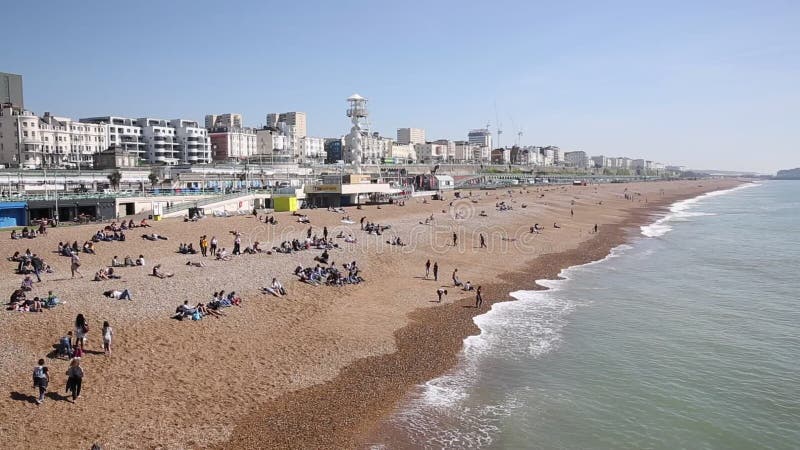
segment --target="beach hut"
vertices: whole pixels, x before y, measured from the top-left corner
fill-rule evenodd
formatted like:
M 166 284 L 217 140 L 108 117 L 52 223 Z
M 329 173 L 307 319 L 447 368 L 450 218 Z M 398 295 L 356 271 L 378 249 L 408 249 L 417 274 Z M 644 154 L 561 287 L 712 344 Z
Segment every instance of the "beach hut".
M 297 197 L 293 196 L 277 196 L 273 198 L 273 206 L 275 212 L 283 212 L 287 211 L 291 212 L 295 211 L 299 209 Z
M 22 226 L 26 225 L 26 202 L 0 202 L 0 228 Z

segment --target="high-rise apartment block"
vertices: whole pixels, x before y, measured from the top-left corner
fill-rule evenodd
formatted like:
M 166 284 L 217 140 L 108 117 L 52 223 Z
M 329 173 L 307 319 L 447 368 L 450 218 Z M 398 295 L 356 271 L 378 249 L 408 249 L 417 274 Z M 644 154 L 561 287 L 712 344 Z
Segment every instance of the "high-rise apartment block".
M 22 78 L 21 75 L 0 72 L 0 107 L 9 106 L 20 109 L 24 109 L 23 92 Z
M 398 128 L 397 131 L 397 142 L 400 144 L 409 144 L 413 145 L 418 144 L 423 144 L 426 142 L 425 135 L 425 130 L 420 128 Z
M 267 114 L 266 122 L 266 127 L 273 127 L 277 128 L 279 123 L 285 123 L 289 128 L 294 137 L 298 138 L 303 138 L 307 136 L 307 120 L 305 112 L 288 112 L 284 113 L 271 113 Z

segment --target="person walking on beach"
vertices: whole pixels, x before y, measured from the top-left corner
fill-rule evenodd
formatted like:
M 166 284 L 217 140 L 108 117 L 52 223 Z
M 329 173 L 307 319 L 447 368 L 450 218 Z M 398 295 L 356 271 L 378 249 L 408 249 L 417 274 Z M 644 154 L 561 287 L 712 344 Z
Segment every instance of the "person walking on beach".
M 574 217 L 574 211 L 572 208 L 570 211 L 571 217 Z
M 479 235 L 480 239 L 480 248 L 487 248 L 486 241 L 485 242 L 485 237 L 482 233 Z
M 102 330 L 103 344 L 103 349 L 106 355 L 111 356 L 111 344 L 113 336 L 113 330 L 110 325 L 108 321 L 104 321 Z
M 425 265 L 425 279 L 428 279 L 429 277 L 431 265 L 431 263 L 430 259 L 428 259 Z
M 79 271 L 80 264 L 80 260 L 76 252 L 73 252 L 71 256 L 71 272 L 72 278 L 74 278 L 77 273 L 82 278 L 83 276 Z
M 452 238 L 453 244 L 452 244 L 455 248 L 457 245 L 458 237 L 456 232 L 453 232 L 453 236 Z
M 241 239 L 239 235 L 237 234 L 234 241 L 233 255 L 237 255 L 241 254 L 241 248 L 240 250 L 241 243 Z
M 84 374 L 83 368 L 80 366 L 81 358 L 77 357 L 71 360 L 68 370 L 66 371 L 67 381 L 66 390 L 72 394 L 72 401 L 74 403 L 81 393 L 82 381 Z
M 87 338 L 86 336 L 88 332 L 88 326 L 85 318 L 83 314 L 77 314 L 75 321 L 75 347 L 83 350 Z
M 218 241 L 216 237 L 212 236 L 210 243 L 210 255 L 215 257 L 217 249 L 218 245 Z
M 446 296 L 447 294 L 447 290 L 443 288 L 439 288 L 438 290 L 437 288 L 438 303 L 441 303 L 443 295 Z
M 482 305 L 482 300 L 483 302 L 482 295 L 482 286 L 478 286 L 476 292 L 476 299 L 475 308 L 480 308 Z
M 434 280 L 438 281 L 438 270 L 439 272 L 438 266 L 438 262 L 434 262 L 433 269 Z
M 598 233 L 598 226 L 596 223 L 594 226 L 594 232 L 595 234 Z
M 323 228 L 323 239 L 327 241 L 328 235 L 328 230 L 326 226 L 324 227 Z
M 37 405 L 43 402 L 49 381 L 48 368 L 44 365 L 45 363 L 44 359 L 39 359 L 38 364 L 33 371 L 33 387 L 38 390 L 38 397 L 36 400 Z

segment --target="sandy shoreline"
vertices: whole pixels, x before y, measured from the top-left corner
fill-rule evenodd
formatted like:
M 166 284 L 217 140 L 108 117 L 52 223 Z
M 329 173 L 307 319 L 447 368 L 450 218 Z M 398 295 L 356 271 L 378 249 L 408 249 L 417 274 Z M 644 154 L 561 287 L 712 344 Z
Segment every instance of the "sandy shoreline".
M 170 241 L 144 242 L 136 229 L 125 243 L 100 243 L 97 256 L 82 256 L 86 280 L 69 280 L 67 260 L 51 253 L 59 240 L 86 240 L 98 227 L 88 226 L 54 229 L 47 237 L 28 241 L 0 240 L 0 254 L 6 256 L 29 247 L 57 268 L 33 292 L 39 296 L 52 289 L 69 303 L 41 314 L 3 311 L 0 342 L 7 351 L 0 360 L 0 372 L 10 393 L 0 400 L 0 439 L 6 448 L 85 448 L 98 441 L 107 448 L 184 448 L 357 447 L 380 438 L 375 424 L 395 407 L 411 386 L 443 373 L 454 365 L 464 337 L 478 331 L 471 319 L 518 288 L 531 289 L 534 279 L 553 277 L 564 267 L 600 258 L 625 239 L 627 231 L 667 203 L 735 185 L 734 180 L 570 187 L 527 188 L 528 194 L 474 191 L 476 203 L 462 199 L 449 208 L 447 202 L 409 202 L 408 206 L 347 211 L 357 222 L 360 216 L 393 226 L 384 236 L 368 236 L 355 225 L 343 225 L 338 214 L 316 210 L 309 213 L 316 234 L 326 225 L 334 236 L 339 230 L 354 234 L 360 241 L 330 252 L 337 264 L 357 259 L 367 282 L 359 286 L 314 287 L 293 281 L 291 271 L 297 264 L 310 265 L 319 251 L 307 251 L 289 255 L 245 255 L 228 262 L 206 261 L 206 268 L 184 266 L 187 260 L 198 261 L 203 258 L 176 254 L 178 242 L 196 242 L 201 234 L 216 235 L 223 246 L 232 247 L 231 229 L 245 233 L 245 244 L 256 240 L 273 246 L 286 237 L 304 237 L 307 226 L 293 222 L 289 215 L 278 215 L 278 227 L 263 226 L 252 218 L 206 219 L 193 225 L 171 220 L 158 223 L 151 229 L 170 237 Z M 28 402 L 31 368 L 70 327 L 76 313 L 84 312 L 92 325 L 89 348 L 98 350 L 100 321 L 110 320 L 116 331 L 114 356 L 88 355 L 85 393 L 77 404 L 49 398 L 41 407 Z M 218 289 L 235 290 L 246 300 L 242 308 L 228 308 L 224 318 L 186 323 L 168 318 L 182 300 L 205 301 Z M 123 269 L 123 281 L 90 282 L 88 277 L 113 256 L 141 253 L 177 276 L 159 281 L 140 268 Z M 485 286 L 483 309 L 463 308 L 473 302 L 473 294 L 453 292 L 441 307 L 431 301 L 438 286 L 448 285 L 452 269 L 457 266 L 462 279 Z M 257 291 L 274 276 L 282 280 L 291 293 L 286 299 L 267 298 Z M 419 279 L 428 256 L 441 264 L 440 283 Z M 128 303 L 103 299 L 102 290 L 129 287 L 135 300 Z M 62 392 L 64 360 L 47 360 L 55 376 L 50 390 Z M 10 275 L 14 263 L 8 263 L 0 287 L 6 296 L 20 283 L 20 275 Z M 388 246 L 383 243 L 394 235 L 414 244 L 407 247 Z M 490 249 L 474 248 L 478 232 L 488 235 Z M 531 235 L 526 231 L 535 221 L 547 227 L 543 235 Z M 643 194 L 632 202 L 620 198 L 625 188 Z M 493 207 L 499 200 L 513 205 L 513 211 L 501 212 Z M 63 417 L 80 419 L 81 427 L 64 427 Z M 418 225 L 430 213 L 436 217 L 436 227 Z M 459 247 L 447 245 L 453 230 L 460 234 Z M 35 431 L 18 425 L 20 419 L 37 424 Z M 588 234 L 594 222 L 602 226 L 599 235 Z M 552 221 L 560 222 L 562 229 L 552 230 Z M 468 219 L 456 219 L 456 211 Z

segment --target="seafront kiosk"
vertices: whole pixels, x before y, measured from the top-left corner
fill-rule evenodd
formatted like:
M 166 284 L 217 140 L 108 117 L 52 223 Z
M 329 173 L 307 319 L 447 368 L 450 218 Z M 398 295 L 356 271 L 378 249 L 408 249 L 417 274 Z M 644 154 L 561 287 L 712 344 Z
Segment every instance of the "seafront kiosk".
M 362 204 L 379 197 L 400 193 L 400 190 L 392 187 L 387 183 L 373 182 L 370 175 L 362 174 L 347 174 L 343 175 L 324 175 L 321 184 L 305 185 L 306 200 L 309 204 L 318 207 L 336 207 Z

